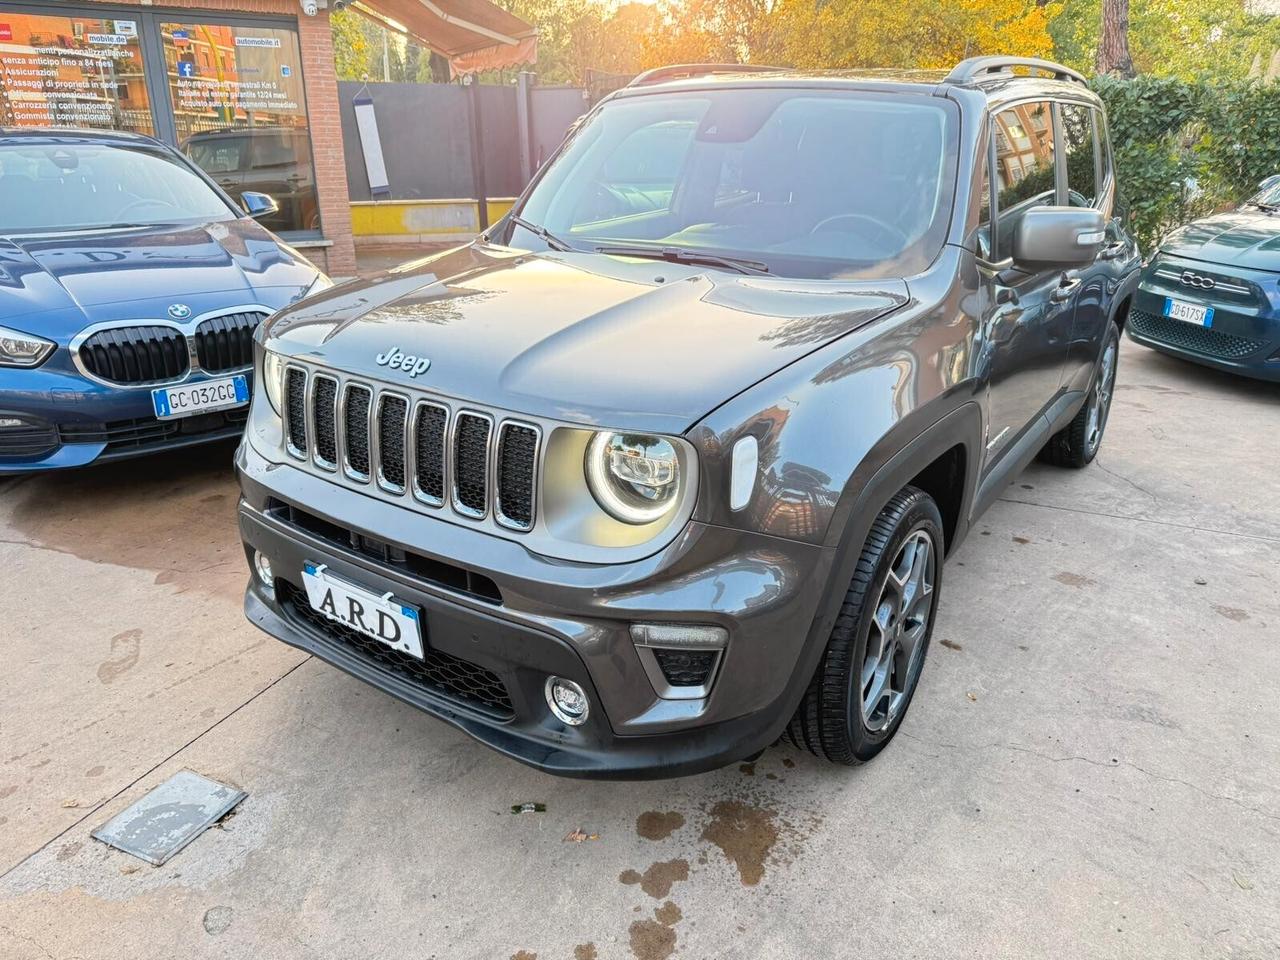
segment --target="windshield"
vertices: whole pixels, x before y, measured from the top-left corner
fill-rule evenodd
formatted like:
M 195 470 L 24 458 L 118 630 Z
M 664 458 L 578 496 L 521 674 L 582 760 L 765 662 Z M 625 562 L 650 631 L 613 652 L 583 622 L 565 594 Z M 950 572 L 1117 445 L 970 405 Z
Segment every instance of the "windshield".
M 1255 205 L 1265 207 L 1280 207 L 1280 181 L 1277 182 L 1262 190 L 1251 198 L 1248 202 Z
M 953 104 L 932 97 L 756 88 L 625 97 L 608 103 L 576 132 L 536 185 L 518 214 L 576 248 L 590 251 L 601 246 L 675 247 L 756 261 L 776 275 L 811 278 L 904 276 L 925 269 L 943 245 L 954 191 L 957 120 Z M 541 243 L 523 228 L 515 226 L 512 243 Z
M 115 226 L 143 226 L 232 220 L 239 216 L 197 175 L 180 160 L 154 149 L 102 144 L 0 144 L 0 232 L 61 232 Z

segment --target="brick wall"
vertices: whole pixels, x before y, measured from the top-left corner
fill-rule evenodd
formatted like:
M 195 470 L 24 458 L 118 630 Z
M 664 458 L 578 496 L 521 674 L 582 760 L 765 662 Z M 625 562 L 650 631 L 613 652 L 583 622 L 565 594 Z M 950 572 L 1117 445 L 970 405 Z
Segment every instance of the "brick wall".
M 166 0 L 155 7 L 283 16 L 297 21 L 323 237 L 333 244 L 329 248 L 304 251 L 332 276 L 355 276 L 356 266 L 338 101 L 337 85 L 328 12 L 322 9 L 314 18 L 302 15 L 298 0 Z M 99 0 L 118 6 L 154 6 L 139 0 Z

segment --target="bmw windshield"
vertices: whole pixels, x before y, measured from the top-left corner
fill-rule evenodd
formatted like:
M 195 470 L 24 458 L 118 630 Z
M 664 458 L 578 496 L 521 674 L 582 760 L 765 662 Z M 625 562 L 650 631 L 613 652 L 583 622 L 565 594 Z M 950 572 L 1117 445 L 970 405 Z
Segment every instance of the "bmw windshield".
M 0 144 L 0 234 L 74 231 L 106 228 L 189 224 L 234 220 L 239 216 L 212 188 L 181 159 L 155 148 L 91 143 L 20 143 Z
M 953 103 L 933 97 L 757 87 L 626 96 L 604 104 L 571 138 L 534 187 L 518 214 L 527 226 L 512 224 L 511 243 L 520 246 L 560 243 L 582 251 L 641 249 L 694 263 L 699 252 L 773 275 L 808 278 L 901 277 L 927 268 L 944 244 L 954 190 L 959 118 Z

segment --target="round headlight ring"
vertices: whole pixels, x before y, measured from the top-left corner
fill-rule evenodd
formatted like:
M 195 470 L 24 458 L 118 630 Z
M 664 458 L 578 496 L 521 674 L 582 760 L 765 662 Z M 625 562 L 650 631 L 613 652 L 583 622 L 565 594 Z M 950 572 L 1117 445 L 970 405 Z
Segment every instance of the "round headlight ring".
M 285 362 L 284 358 L 270 350 L 265 350 L 264 355 L 262 376 L 263 382 L 263 388 L 269 403 L 278 416 L 282 416 L 282 406 L 283 384 Z
M 585 473 L 588 486 L 597 503 L 613 518 L 632 525 L 642 525 L 659 520 L 671 513 L 678 501 L 682 479 L 677 449 L 672 440 L 652 435 L 599 432 L 588 443 L 585 461 Z

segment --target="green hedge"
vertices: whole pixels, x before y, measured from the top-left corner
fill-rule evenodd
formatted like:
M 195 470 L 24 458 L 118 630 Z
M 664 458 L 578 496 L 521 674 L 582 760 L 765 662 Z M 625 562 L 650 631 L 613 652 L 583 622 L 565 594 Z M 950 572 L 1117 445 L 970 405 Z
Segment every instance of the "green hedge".
M 1254 193 L 1260 180 L 1280 171 L 1280 86 L 1255 82 L 1211 85 L 1162 77 L 1143 76 L 1130 80 L 1107 77 L 1095 78 L 1090 84 L 1107 105 L 1121 195 L 1120 209 L 1146 253 L 1154 250 L 1162 236 L 1174 227 L 1225 206 L 1237 204 Z M 1187 190 L 1188 180 L 1195 180 L 1195 189 Z

